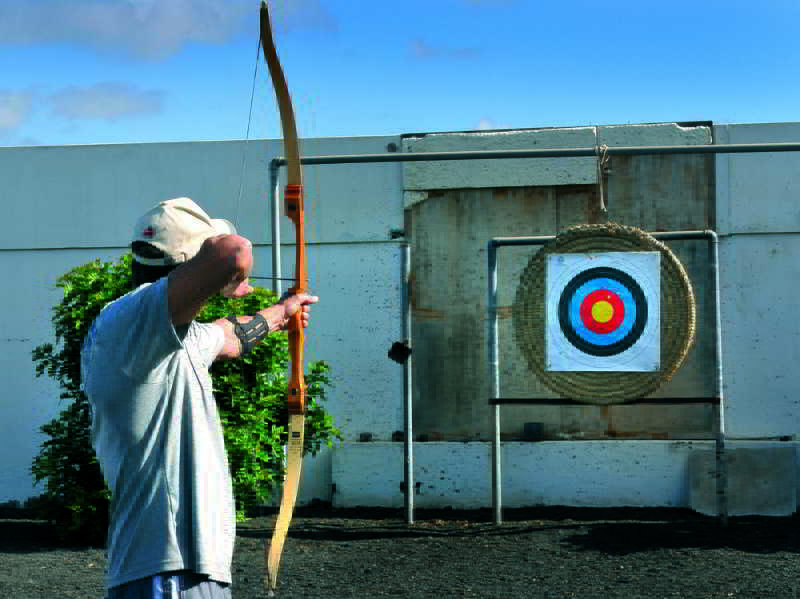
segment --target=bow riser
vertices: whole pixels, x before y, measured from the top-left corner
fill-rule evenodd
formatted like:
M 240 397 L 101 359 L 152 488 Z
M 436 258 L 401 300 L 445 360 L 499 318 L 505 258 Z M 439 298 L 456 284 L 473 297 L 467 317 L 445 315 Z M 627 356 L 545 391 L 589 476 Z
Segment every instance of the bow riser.
M 302 312 L 298 311 L 291 317 L 288 327 L 289 345 L 292 367 L 289 385 L 288 408 L 290 414 L 305 414 L 306 398 L 304 378 L 304 330 L 302 324 Z M 286 213 L 288 217 L 294 224 L 297 236 L 296 243 L 296 271 L 295 284 L 288 291 L 293 294 L 308 293 L 308 279 L 305 238 L 304 205 L 304 194 L 302 185 L 288 184 L 285 190 Z

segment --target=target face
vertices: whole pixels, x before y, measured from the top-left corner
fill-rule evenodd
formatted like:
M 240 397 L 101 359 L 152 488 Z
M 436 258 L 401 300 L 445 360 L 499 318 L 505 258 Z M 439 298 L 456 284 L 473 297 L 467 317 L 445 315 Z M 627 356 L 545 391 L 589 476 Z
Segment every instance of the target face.
M 555 254 L 548 256 L 547 271 L 547 369 L 565 371 L 656 371 L 660 366 L 660 252 L 608 252 L 589 254 Z

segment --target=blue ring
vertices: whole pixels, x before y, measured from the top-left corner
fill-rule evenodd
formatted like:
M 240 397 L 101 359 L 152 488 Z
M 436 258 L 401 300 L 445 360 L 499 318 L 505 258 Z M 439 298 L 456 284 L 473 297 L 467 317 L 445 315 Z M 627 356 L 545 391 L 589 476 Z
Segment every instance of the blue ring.
M 606 277 L 602 277 L 586 282 L 578 288 L 569 303 L 569 319 L 575 333 L 588 342 L 598 345 L 610 345 L 623 339 L 633 328 L 636 316 L 636 305 L 632 294 L 629 289 L 616 280 Z M 580 308 L 586 296 L 594 291 L 606 289 L 616 293 L 622 301 L 625 312 L 624 319 L 617 329 L 608 333 L 599 333 L 592 331 L 586 327 L 580 315 Z

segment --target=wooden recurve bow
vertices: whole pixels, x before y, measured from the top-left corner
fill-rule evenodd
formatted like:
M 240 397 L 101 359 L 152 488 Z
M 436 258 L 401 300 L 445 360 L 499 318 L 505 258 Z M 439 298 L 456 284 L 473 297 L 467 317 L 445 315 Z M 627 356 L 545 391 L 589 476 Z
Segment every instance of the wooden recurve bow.
M 265 584 L 270 595 L 276 587 L 280 560 L 296 500 L 302 465 L 306 401 L 306 389 L 304 379 L 304 332 L 302 324 L 302 314 L 299 310 L 289 321 L 288 332 L 291 372 L 288 390 L 289 430 L 287 467 L 279 513 L 269 547 L 265 549 L 266 573 Z M 266 1 L 262 0 L 260 12 L 260 35 L 263 52 L 275 91 L 282 126 L 284 150 L 287 167 L 287 183 L 284 195 L 287 215 L 294 225 L 296 232 L 296 260 L 295 283 L 288 291 L 293 294 L 308 293 L 308 278 L 305 241 L 303 188 L 302 173 L 294 112 L 285 77 L 276 52 L 270 21 L 269 11 Z

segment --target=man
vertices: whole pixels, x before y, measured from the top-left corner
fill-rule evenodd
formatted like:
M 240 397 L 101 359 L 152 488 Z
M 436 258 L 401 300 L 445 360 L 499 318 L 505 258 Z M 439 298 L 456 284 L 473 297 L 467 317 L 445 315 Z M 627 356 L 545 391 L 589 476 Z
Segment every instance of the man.
M 105 307 L 92 325 L 82 350 L 83 385 L 92 409 L 92 442 L 112 494 L 108 547 L 108 599 L 159 598 L 229 598 L 235 526 L 234 499 L 220 421 L 213 397 L 209 368 L 214 360 L 236 358 L 246 353 L 272 331 L 284 330 L 290 317 L 300 310 L 304 327 L 308 325 L 311 305 L 319 299 L 305 294 L 292 296 L 252 316 L 230 317 L 207 325 L 193 321 L 209 298 L 220 291 L 227 297 L 243 297 L 252 291 L 247 279 L 252 265 L 252 245 L 225 220 L 212 219 L 188 197 L 163 201 L 138 220 L 132 241 L 134 290 Z

